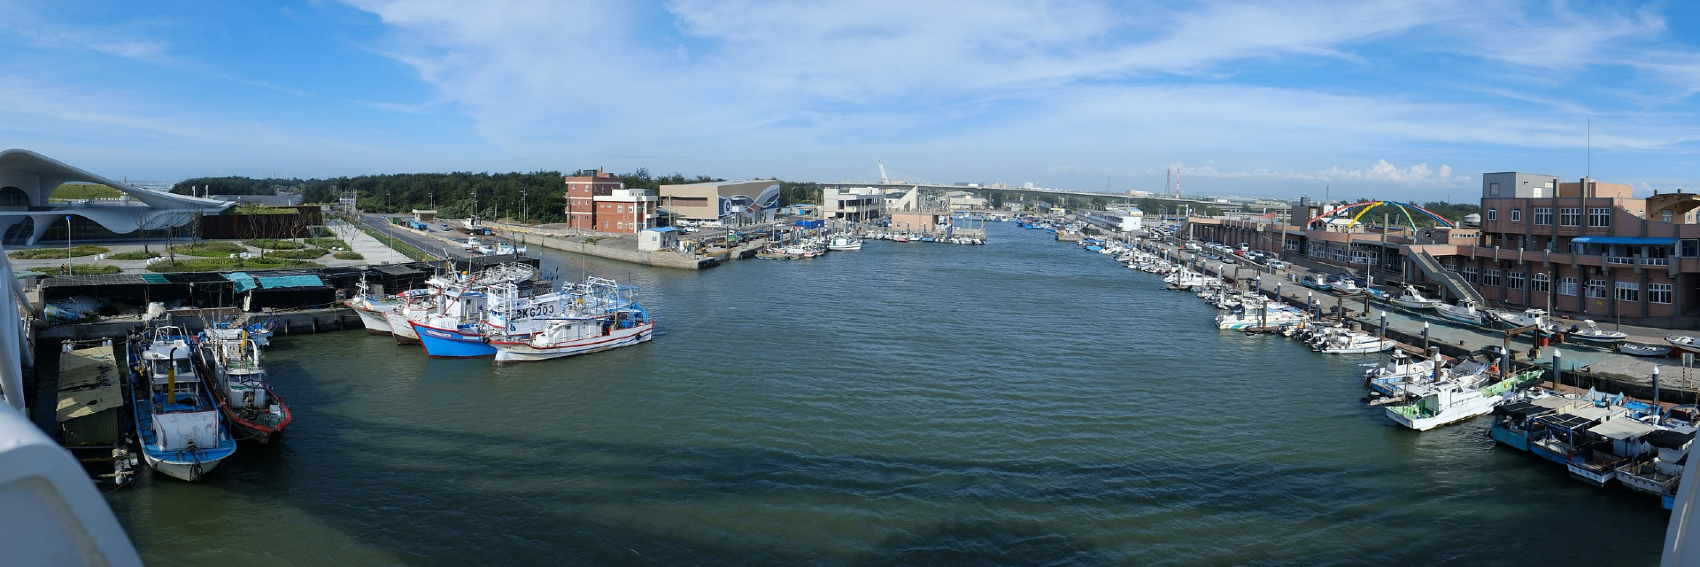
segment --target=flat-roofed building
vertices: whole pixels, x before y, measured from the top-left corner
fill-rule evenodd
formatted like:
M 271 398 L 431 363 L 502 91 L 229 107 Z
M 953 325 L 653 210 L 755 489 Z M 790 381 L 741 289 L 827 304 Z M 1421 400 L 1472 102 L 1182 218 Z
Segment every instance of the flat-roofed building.
M 736 217 L 748 221 L 771 221 L 780 206 L 780 182 L 776 180 L 748 180 L 744 181 L 725 181 L 670 185 L 661 185 L 659 193 L 660 206 L 683 220 L 710 223 L 722 222 Z
M 885 217 L 885 195 L 882 189 L 871 187 L 859 188 L 823 188 L 822 203 L 821 207 L 823 218 L 838 219 L 861 222 Z
M 1079 210 L 1075 212 L 1079 218 L 1089 224 L 1108 231 L 1125 233 L 1137 231 L 1143 228 L 1143 219 L 1144 213 L 1135 206 L 1123 209 L 1118 208 L 1101 211 L 1091 210 Z
M 656 206 L 658 199 L 653 192 L 645 189 L 615 189 L 608 195 L 600 195 L 593 198 L 596 226 L 594 230 L 603 232 L 624 233 L 636 233 L 656 226 Z
M 596 197 L 612 195 L 614 191 L 624 189 L 624 185 L 617 176 L 599 168 L 591 175 L 565 176 L 564 181 L 567 187 L 566 196 L 567 204 L 564 211 L 568 217 L 570 226 L 575 229 L 592 230 L 599 230 L 600 223 L 596 217 L 597 210 Z

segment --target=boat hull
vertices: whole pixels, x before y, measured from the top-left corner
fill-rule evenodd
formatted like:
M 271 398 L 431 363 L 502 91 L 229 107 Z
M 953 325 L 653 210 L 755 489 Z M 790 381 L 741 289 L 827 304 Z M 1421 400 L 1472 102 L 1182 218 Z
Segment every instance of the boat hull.
M 1456 404 L 1433 416 L 1426 417 L 1410 416 L 1401 413 L 1394 407 L 1387 408 L 1386 415 L 1399 425 L 1418 431 L 1426 431 L 1450 424 L 1459 422 L 1490 413 L 1501 398 L 1495 396 L 1478 398 Z
M 398 312 L 386 312 L 384 315 L 392 330 L 392 336 L 399 345 L 409 345 L 420 344 L 420 339 L 408 320 Z
M 1519 432 L 1496 426 L 1491 429 L 1491 436 L 1497 442 L 1506 446 L 1525 452 L 1529 452 L 1529 444 L 1526 432 Z
M 215 458 L 210 456 L 199 461 L 191 460 L 171 460 L 159 458 L 143 450 L 144 459 L 151 468 L 170 477 L 196 483 L 218 466 L 232 451 L 227 452 Z M 218 454 L 211 451 L 202 451 L 206 453 Z
M 409 322 L 414 331 L 418 336 L 428 356 L 446 358 L 472 358 L 496 355 L 496 348 L 487 343 L 481 335 L 424 325 L 416 322 Z
M 1388 299 L 1389 304 L 1409 309 L 1421 310 L 1424 309 L 1433 309 L 1437 302 L 1428 301 L 1418 302 L 1397 298 Z
M 1610 470 L 1602 472 L 1590 470 L 1574 463 L 1567 463 L 1567 468 L 1571 476 L 1583 482 L 1596 487 L 1603 487 L 1615 478 L 1616 470 Z
M 597 352 L 625 346 L 629 346 L 649 341 L 653 336 L 654 323 L 650 323 L 637 327 L 616 330 L 608 336 L 572 342 L 546 347 L 538 347 L 526 342 L 495 342 L 491 343 L 496 350 L 495 362 L 500 364 L 539 361 Z
M 388 335 L 392 334 L 391 326 L 384 312 L 356 307 L 350 305 L 357 313 L 360 317 L 365 329 L 369 334 L 382 335 Z
M 1616 337 L 1599 337 L 1582 334 L 1566 333 L 1566 341 L 1593 345 L 1612 346 L 1624 343 L 1628 340 L 1628 336 Z

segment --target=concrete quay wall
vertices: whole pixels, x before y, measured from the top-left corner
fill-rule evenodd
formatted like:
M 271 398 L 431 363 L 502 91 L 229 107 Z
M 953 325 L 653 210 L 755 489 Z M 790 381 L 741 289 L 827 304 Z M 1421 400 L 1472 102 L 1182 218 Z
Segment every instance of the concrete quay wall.
M 640 251 L 586 243 L 581 240 L 571 240 L 568 231 L 505 223 L 490 222 L 489 226 L 515 233 L 523 233 L 537 238 L 527 238 L 525 243 L 559 251 L 581 254 L 619 261 L 665 268 L 698 270 L 718 265 L 718 260 L 711 257 L 698 257 L 673 251 Z

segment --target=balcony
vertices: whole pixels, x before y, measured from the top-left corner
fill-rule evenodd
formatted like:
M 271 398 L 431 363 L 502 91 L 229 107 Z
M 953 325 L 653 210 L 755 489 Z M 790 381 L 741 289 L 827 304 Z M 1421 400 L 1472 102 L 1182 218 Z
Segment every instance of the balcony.
M 1640 264 L 1646 266 L 1669 266 L 1670 262 L 1669 258 L 1640 258 Z
M 1606 259 L 1606 264 L 1619 264 L 1632 265 L 1636 264 L 1635 258 L 1629 257 L 1608 256 Z

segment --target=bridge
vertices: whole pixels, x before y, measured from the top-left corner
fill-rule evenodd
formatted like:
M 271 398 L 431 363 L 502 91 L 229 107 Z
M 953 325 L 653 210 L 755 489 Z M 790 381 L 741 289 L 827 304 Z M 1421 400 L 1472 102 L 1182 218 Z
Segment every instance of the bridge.
M 938 183 L 920 176 L 902 173 L 884 166 L 882 160 L 876 158 L 877 169 L 841 181 L 831 182 L 815 182 L 823 187 L 838 189 L 872 187 L 887 192 L 898 192 L 913 189 L 945 191 L 965 191 L 979 194 L 983 191 L 990 190 L 1021 193 L 1029 197 L 1040 197 L 1046 195 L 1071 196 L 1077 197 L 1130 198 L 1130 194 L 1034 187 L 999 187 Z M 1244 207 L 1236 203 L 1223 203 L 1211 198 L 1195 196 L 1176 196 L 1154 194 L 1143 197 L 1182 205 L 1207 206 L 1227 212 L 1240 212 Z

